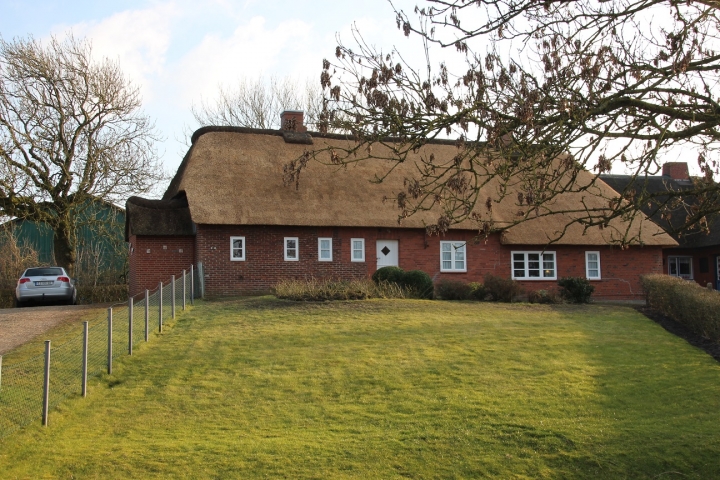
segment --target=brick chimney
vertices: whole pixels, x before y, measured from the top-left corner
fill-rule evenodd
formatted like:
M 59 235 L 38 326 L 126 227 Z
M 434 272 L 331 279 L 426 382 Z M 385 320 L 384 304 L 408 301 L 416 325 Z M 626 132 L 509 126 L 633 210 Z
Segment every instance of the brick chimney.
M 663 163 L 662 176 L 668 176 L 675 180 L 690 180 L 688 166 L 686 162 L 669 162 L 664 164 Z
M 281 113 L 281 130 L 285 131 L 302 132 L 307 132 L 307 129 L 304 125 L 304 111 L 290 111 L 286 110 Z

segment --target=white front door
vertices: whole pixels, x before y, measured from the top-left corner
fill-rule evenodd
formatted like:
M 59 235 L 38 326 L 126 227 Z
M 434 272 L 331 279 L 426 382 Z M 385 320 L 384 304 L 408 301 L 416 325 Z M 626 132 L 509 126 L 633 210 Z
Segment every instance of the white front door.
M 377 268 L 388 266 L 399 266 L 398 259 L 398 240 L 377 240 L 376 246 L 377 264 Z

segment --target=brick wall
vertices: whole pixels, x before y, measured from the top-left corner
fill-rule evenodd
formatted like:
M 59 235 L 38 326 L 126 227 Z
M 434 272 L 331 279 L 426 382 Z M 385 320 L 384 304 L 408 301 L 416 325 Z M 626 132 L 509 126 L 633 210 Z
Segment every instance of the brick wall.
M 536 246 L 502 246 L 496 234 L 475 244 L 473 231 L 452 231 L 443 237 L 427 236 L 423 230 L 363 228 L 321 228 L 299 227 L 198 225 L 196 241 L 197 261 L 204 262 L 206 295 L 234 295 L 266 292 L 282 278 L 342 278 L 367 277 L 376 270 L 375 240 L 399 240 L 399 266 L 406 270 L 419 269 L 429 273 L 435 281 L 445 278 L 466 281 L 481 281 L 486 273 L 506 277 L 510 277 L 511 251 L 538 250 Z M 644 274 L 662 272 L 662 253 L 659 247 L 632 247 L 626 251 L 611 247 L 552 246 L 547 249 L 556 252 L 558 276 L 585 276 L 585 251 L 600 251 L 601 280 L 592 281 L 596 288 L 596 297 L 611 299 L 643 299 L 638 276 Z M 467 241 L 467 273 L 440 273 L 440 243 L 441 239 Z M 245 261 L 230 261 L 230 236 L 244 236 L 246 244 Z M 333 262 L 318 262 L 318 237 L 333 237 Z M 365 263 L 350 262 L 350 238 L 365 238 Z M 284 237 L 299 237 L 299 261 L 284 261 Z M 522 281 L 522 285 L 527 291 L 555 288 L 557 281 Z
M 716 258 L 720 253 L 720 246 L 713 246 L 704 248 L 683 248 L 665 249 L 663 252 L 663 265 L 662 267 L 663 273 L 669 273 L 668 260 L 668 256 L 687 256 L 692 257 L 692 267 L 693 279 L 699 284 L 704 287 L 710 282 L 717 290 Z
M 172 275 L 180 276 L 183 270 L 189 270 L 195 261 L 195 236 L 138 236 L 132 235 L 130 239 L 129 274 L 129 288 L 131 296 L 143 293 L 145 289 L 153 289 L 158 286 L 160 281 L 167 282 Z

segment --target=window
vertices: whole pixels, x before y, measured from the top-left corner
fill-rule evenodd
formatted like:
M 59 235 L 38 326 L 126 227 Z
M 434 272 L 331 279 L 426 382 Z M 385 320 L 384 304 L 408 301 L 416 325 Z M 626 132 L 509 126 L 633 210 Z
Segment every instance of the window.
M 466 272 L 466 242 L 440 241 L 441 257 L 441 272 Z
M 598 251 L 593 252 L 587 251 L 589 252 L 585 252 L 586 270 L 586 279 L 597 280 L 601 279 L 600 268 L 600 255 Z
M 363 238 L 352 238 L 351 241 L 351 262 L 365 262 L 365 243 Z
M 318 261 L 332 261 L 332 238 L 318 238 Z
M 687 256 L 685 257 L 674 257 L 670 256 L 672 257 L 668 257 L 669 269 L 669 275 L 675 276 L 686 279 L 693 279 L 692 264 L 692 257 Z
M 512 278 L 524 280 L 556 280 L 556 260 L 555 252 L 534 252 L 512 252 Z
M 230 237 L 230 259 L 233 261 L 245 261 L 245 237 Z
M 285 237 L 284 242 L 284 259 L 287 261 L 299 261 L 299 246 L 298 237 Z

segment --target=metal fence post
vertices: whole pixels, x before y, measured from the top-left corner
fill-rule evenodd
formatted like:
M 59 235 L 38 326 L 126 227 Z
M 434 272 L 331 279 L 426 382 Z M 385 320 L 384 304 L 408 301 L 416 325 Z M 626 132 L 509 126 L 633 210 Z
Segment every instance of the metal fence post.
M 144 336 L 146 343 L 149 339 L 149 292 L 147 288 L 145 291 L 145 329 Z
M 133 351 L 133 324 L 134 304 L 134 300 L 132 296 L 128 298 L 128 355 L 132 355 Z
M 112 357 L 113 353 L 112 348 L 112 327 L 113 321 L 112 306 L 108 310 L 108 347 L 107 351 L 108 355 L 107 360 L 107 371 L 109 375 L 112 374 Z
M 194 265 L 191 265 L 190 270 L 190 304 L 194 306 Z
M 50 349 L 51 341 L 46 339 L 45 344 L 45 363 L 44 372 L 43 395 L 43 402 L 42 423 L 43 427 L 48 425 L 49 396 L 50 378 Z
M 163 310 L 163 300 L 162 285 L 162 281 L 161 283 L 160 281 L 158 290 L 159 300 L 159 332 L 162 333 L 163 321 L 162 308 Z
M 198 282 L 199 292 L 200 298 L 204 298 L 205 294 L 204 273 L 204 267 L 202 262 L 198 262 L 197 273 L 198 271 Z
M 171 318 L 174 319 L 175 317 L 175 311 L 176 303 L 175 299 L 176 289 L 175 275 L 171 275 Z
M 88 338 L 89 322 L 84 320 L 83 325 L 83 340 L 82 363 L 82 372 L 81 393 L 82 397 L 86 397 L 87 393 L 87 383 L 88 361 Z
M 183 272 L 182 291 L 182 310 L 185 311 L 186 309 L 186 271 L 184 268 Z

